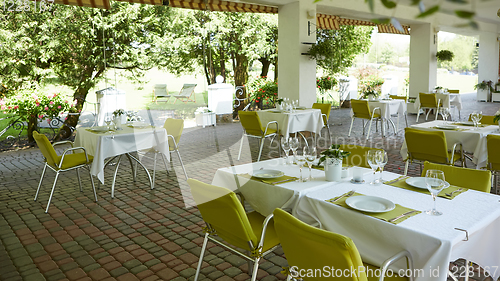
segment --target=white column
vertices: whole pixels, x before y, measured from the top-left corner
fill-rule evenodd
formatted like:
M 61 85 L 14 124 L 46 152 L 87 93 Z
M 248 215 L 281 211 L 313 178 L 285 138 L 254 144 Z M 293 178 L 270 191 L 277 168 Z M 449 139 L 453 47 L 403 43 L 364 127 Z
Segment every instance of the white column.
M 435 88 L 437 76 L 437 61 L 436 57 L 437 49 L 437 36 L 431 24 L 426 23 L 426 24 L 411 24 L 410 51 L 410 64 L 409 97 L 417 97 L 420 92 L 428 92 Z
M 315 60 L 311 60 L 308 55 L 301 55 L 301 53 L 307 53 L 311 45 L 303 44 L 303 42 L 315 43 L 316 39 L 315 31 L 316 17 L 308 19 L 308 10 L 310 15 L 315 15 L 315 5 L 309 0 L 301 0 L 299 1 L 284 5 L 279 8 L 278 17 L 278 33 L 279 37 L 278 46 L 278 95 L 281 99 L 286 97 L 293 100 L 299 100 L 299 105 L 310 107 L 316 100 L 316 64 Z M 311 22 L 311 31 L 308 35 L 308 21 Z
M 499 44 L 497 39 L 498 37 L 497 33 L 491 32 L 481 31 L 479 37 L 479 47 L 478 70 L 478 83 L 484 80 L 488 81 L 489 80 L 493 81 L 493 85 L 498 81 L 499 77 Z M 484 94 L 480 96 L 478 93 L 478 100 L 486 101 L 488 99 Z

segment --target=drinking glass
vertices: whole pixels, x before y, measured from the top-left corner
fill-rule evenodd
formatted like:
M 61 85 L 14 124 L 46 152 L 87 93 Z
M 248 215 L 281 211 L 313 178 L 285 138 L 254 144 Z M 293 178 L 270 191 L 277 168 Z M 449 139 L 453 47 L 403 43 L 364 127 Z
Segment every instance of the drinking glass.
M 442 215 L 442 212 L 436 210 L 436 198 L 440 191 L 444 188 L 445 184 L 445 179 L 444 172 L 439 170 L 427 170 L 425 180 L 427 188 L 430 192 L 432 196 L 434 204 L 432 209 L 425 212 L 425 213 L 430 215 L 437 216 Z
M 378 161 L 380 150 L 369 150 L 367 154 L 367 161 L 373 171 L 373 181 L 369 184 L 374 185 L 379 185 L 381 184 L 380 179 L 377 178 L 377 176 L 376 172 L 378 171 L 379 167 L 379 161 Z
M 442 107 L 441 109 L 440 107 L 440 112 L 443 118 L 444 123 L 446 123 L 446 121 L 448 118 L 450 114 L 449 108 Z
M 106 127 L 109 132 L 111 130 L 111 126 L 112 120 L 111 116 L 106 116 L 104 122 L 105 120 Z
M 302 169 L 306 162 L 306 158 L 302 152 L 298 151 L 297 150 L 297 154 L 295 158 L 296 162 L 299 167 L 300 173 L 300 177 L 298 181 L 299 182 L 304 182 L 302 174 Z
M 478 113 L 477 111 L 477 118 L 476 116 L 477 122 L 477 130 L 479 129 L 479 125 L 482 118 L 483 117 L 482 112 L 483 111 L 479 111 Z
M 299 148 L 300 144 L 299 139 L 296 137 L 292 138 L 291 137 L 289 141 L 290 145 L 290 149 L 292 150 L 293 154 L 293 163 L 296 163 L 296 159 L 297 149 Z
M 289 165 L 289 156 L 290 148 L 291 150 L 290 144 L 288 139 L 284 137 L 283 139 L 282 137 L 281 145 L 284 151 L 286 156 L 285 157 L 285 165 Z
M 471 115 L 471 120 L 472 120 L 474 124 L 475 130 L 478 130 L 478 124 L 480 120 L 481 118 L 482 120 L 482 112 L 480 111 L 474 111 Z
M 383 181 L 383 170 L 388 161 L 388 156 L 386 151 L 379 151 L 377 159 L 377 162 L 380 168 L 380 175 L 379 179 L 382 184 Z
M 305 146 L 303 150 L 304 155 L 309 168 L 309 176 L 308 181 L 312 181 L 313 180 L 312 173 L 312 166 L 317 157 L 317 152 L 316 147 L 312 146 Z

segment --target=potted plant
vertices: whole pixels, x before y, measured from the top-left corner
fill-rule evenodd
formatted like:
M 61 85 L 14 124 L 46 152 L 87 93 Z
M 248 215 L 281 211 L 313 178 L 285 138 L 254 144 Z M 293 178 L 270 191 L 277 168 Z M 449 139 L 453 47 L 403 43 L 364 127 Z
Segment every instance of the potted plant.
M 475 89 L 477 90 L 477 98 L 478 102 L 480 100 L 490 101 L 491 99 L 491 94 L 494 90 L 492 86 L 492 83 L 494 83 L 490 80 L 483 80 L 483 81 L 475 85 L 474 88 Z
M 209 126 L 211 125 L 216 126 L 216 114 L 213 112 L 207 107 L 200 107 L 196 109 L 195 113 L 196 125 L 205 128 L 205 126 Z
M 350 155 L 350 151 L 344 151 L 340 149 L 340 145 L 333 144 L 331 147 L 325 150 L 320 153 L 321 156 L 319 160 L 319 164 L 324 162 L 324 169 L 327 182 L 328 181 L 340 181 L 342 174 L 342 163 L 343 159 Z
M 436 53 L 436 57 L 438 61 L 452 61 L 454 56 L 453 52 L 452 52 L 448 50 L 441 50 Z
M 499 124 L 499 127 L 500 129 L 500 123 L 499 123 L 500 117 L 500 110 L 499 110 L 495 113 L 493 121 L 494 122 Z
M 371 88 L 366 89 L 364 93 L 363 91 L 362 98 L 372 100 L 376 100 L 377 97 L 381 94 Z
M 125 111 L 122 109 L 118 109 L 113 112 L 113 122 L 115 125 L 116 129 L 121 130 L 122 128 L 122 118 L 121 116 L 125 114 Z

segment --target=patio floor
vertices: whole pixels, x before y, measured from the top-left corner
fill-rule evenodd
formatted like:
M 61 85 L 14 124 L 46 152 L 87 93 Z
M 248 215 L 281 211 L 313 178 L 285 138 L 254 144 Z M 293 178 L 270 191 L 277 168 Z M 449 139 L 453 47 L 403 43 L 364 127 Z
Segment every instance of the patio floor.
M 204 224 L 197 208 L 184 205 L 184 196 L 189 189 L 177 157 L 173 154 L 173 170 L 168 174 L 164 171 L 157 171 L 155 189 L 150 189 L 144 172 L 139 171 L 137 183 L 133 182 L 129 164 L 124 161 L 119 170 L 114 200 L 110 195 L 110 183 L 114 169 L 106 169 L 106 182 L 98 191 L 98 203 L 93 201 L 89 178 L 86 171 L 82 171 L 83 194 L 79 192 L 76 173 L 69 172 L 61 174 L 48 215 L 44 211 L 55 174 L 49 171 L 45 177 L 38 201 L 33 200 L 43 166 L 43 157 L 38 148 L 1 153 L 0 162 L 0 279 L 5 281 L 26 280 L 193 280 L 203 238 L 201 228 Z M 239 122 L 203 128 L 185 128 L 181 141 L 181 154 L 189 176 L 210 183 L 217 168 L 248 163 L 257 158 L 258 149 L 256 141 L 245 142 L 242 160 L 238 161 L 237 157 L 242 130 Z M 386 149 L 390 156 L 386 170 L 403 173 L 404 165 L 399 152 L 403 139 L 402 131 L 385 138 L 376 133 L 366 143 L 361 133 L 361 121 L 356 122 L 352 137 L 347 137 L 350 122 L 349 109 L 332 110 L 330 121 L 334 142 L 345 142 Z M 218 280 L 248 280 L 246 261 L 218 246 L 211 244 L 204 260 L 201 279 Z M 259 268 L 258 279 L 263 280 L 286 279 L 280 272 L 287 263 L 282 250 L 278 249 L 264 259 Z M 466 120 L 471 111 L 479 109 L 486 115 L 494 115 L 500 104 L 476 102 L 474 94 L 464 94 L 463 99 L 462 120 Z M 277 154 L 276 148 L 270 150 L 266 141 L 263 160 Z M 411 166 L 410 175 L 418 176 L 418 166 Z M 409 123 L 415 123 L 415 115 L 409 115 Z M 320 139 L 320 146 L 325 146 L 325 141 Z

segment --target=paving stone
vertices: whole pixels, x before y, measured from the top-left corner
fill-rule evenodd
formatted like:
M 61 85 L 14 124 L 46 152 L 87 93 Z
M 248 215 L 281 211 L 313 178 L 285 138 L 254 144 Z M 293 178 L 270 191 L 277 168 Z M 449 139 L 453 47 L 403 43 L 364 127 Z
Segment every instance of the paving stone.
M 39 273 L 34 273 L 36 274 L 32 274 L 24 277 L 24 280 L 27 281 L 41 281 L 46 280 L 44 276 L 43 275 Z
M 116 278 L 116 277 L 120 276 L 129 272 L 125 267 L 119 267 L 114 269 L 109 272 L 111 276 Z
M 123 266 L 130 270 L 131 269 L 140 265 L 142 265 L 141 261 L 140 261 L 136 259 L 133 259 L 128 261 L 124 263 L 123 262 Z

